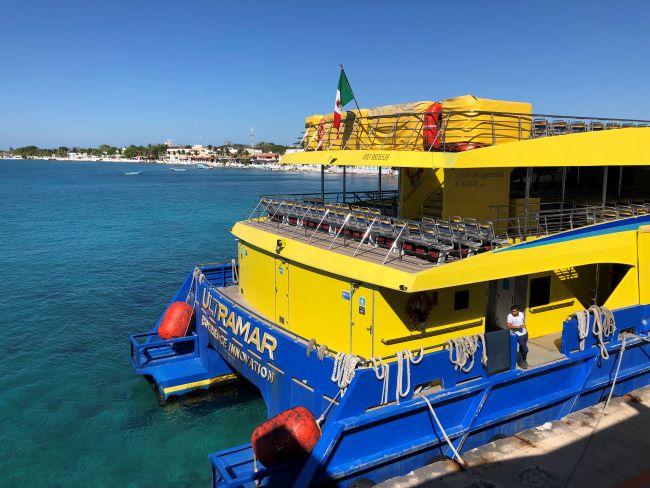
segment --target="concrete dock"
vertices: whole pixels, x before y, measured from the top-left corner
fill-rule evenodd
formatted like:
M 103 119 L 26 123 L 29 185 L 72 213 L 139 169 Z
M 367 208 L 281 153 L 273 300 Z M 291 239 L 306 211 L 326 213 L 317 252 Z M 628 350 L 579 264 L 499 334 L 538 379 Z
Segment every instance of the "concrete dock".
M 382 488 L 409 488 L 416 487 L 519 488 L 608 487 L 631 488 L 650 487 L 650 385 L 621 397 L 612 399 L 596 431 L 594 428 L 604 407 L 602 403 L 571 414 L 563 419 L 521 432 L 514 436 L 498 440 L 464 453 L 462 457 L 468 465 L 468 470 L 461 470 L 458 464 L 450 460 L 440 460 L 401 477 L 397 477 L 377 485 Z

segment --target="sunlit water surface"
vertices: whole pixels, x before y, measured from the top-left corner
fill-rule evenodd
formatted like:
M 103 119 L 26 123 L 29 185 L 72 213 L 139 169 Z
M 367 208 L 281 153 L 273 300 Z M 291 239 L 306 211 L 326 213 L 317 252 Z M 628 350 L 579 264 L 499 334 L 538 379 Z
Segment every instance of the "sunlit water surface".
M 148 383 L 134 374 L 129 362 L 128 335 L 150 329 L 181 282 L 196 263 L 228 260 L 235 253 L 236 241 L 228 231 L 234 221 L 249 215 L 259 194 L 320 191 L 320 174 L 227 169 L 205 170 L 190 167 L 184 172 L 172 172 L 166 166 L 106 163 L 0 160 L 0 323 L 3 336 L 0 358 L 0 487 L 112 486 L 149 487 L 209 486 L 211 472 L 206 454 L 248 441 L 252 428 L 265 419 L 265 405 L 254 389 L 246 385 L 220 392 L 214 391 L 160 406 Z M 348 189 L 375 189 L 377 176 L 348 176 Z M 340 177 L 327 175 L 327 191 L 340 191 Z M 125 171 L 141 171 L 139 176 L 124 176 Z M 396 182 L 385 180 L 385 189 Z

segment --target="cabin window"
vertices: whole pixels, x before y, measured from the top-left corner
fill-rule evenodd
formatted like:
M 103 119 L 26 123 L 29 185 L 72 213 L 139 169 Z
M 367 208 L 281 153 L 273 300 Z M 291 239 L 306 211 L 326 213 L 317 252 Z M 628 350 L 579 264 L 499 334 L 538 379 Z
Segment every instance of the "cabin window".
M 551 277 L 549 276 L 542 277 L 531 279 L 530 284 L 530 288 L 529 307 L 535 307 L 550 304 L 550 291 Z
M 458 310 L 467 309 L 469 306 L 469 290 L 461 290 L 455 292 L 454 299 L 454 310 Z

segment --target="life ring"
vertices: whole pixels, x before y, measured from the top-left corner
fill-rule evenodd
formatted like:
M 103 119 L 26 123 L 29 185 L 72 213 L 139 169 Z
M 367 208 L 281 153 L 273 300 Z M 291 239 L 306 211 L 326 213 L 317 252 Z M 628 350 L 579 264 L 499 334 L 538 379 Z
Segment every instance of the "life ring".
M 432 298 L 428 295 L 422 292 L 419 292 L 414 294 L 409 298 L 406 309 L 409 320 L 410 323 L 415 326 L 420 324 L 426 321 L 431 312 L 433 304 Z
M 442 108 L 441 103 L 435 102 L 428 107 L 424 115 L 422 130 L 423 143 L 426 150 L 437 149 L 440 147 L 440 138 L 438 137 L 440 128 L 440 119 Z
M 325 125 L 325 118 L 321 118 L 318 125 L 317 132 L 317 137 L 318 141 L 317 145 L 317 149 L 320 149 L 322 145 L 324 139 Z

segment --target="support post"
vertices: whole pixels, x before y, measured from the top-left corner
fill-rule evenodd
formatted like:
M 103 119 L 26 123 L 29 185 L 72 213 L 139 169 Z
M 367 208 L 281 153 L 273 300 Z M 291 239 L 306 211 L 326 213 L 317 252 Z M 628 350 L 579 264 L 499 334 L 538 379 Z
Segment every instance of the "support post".
M 321 202 L 324 206 L 325 202 L 325 201 L 324 192 L 325 194 L 324 188 L 325 170 L 324 165 L 321 165 Z
M 565 201 L 566 187 L 567 167 L 562 167 L 562 171 L 561 200 L 561 208 L 563 209 Z
M 525 185 L 524 208 L 524 232 L 522 238 L 523 241 L 525 241 L 527 236 L 529 213 L 529 206 L 530 192 L 532 179 L 533 167 L 528 167 L 526 171 Z
M 618 188 L 617 195 L 619 199 L 621 196 L 622 186 L 623 166 L 620 166 L 619 169 Z
M 601 204 L 603 208 L 604 208 L 606 204 L 607 191 L 608 177 L 608 166 L 603 167 L 603 178 L 602 199 Z
M 382 168 L 383 167 L 379 166 L 378 173 L 378 184 L 379 198 L 381 201 L 382 195 Z
M 346 203 L 346 166 L 343 166 L 343 183 L 342 181 L 343 189 L 343 197 L 342 199 L 343 203 Z

